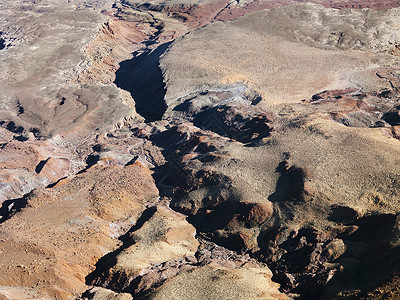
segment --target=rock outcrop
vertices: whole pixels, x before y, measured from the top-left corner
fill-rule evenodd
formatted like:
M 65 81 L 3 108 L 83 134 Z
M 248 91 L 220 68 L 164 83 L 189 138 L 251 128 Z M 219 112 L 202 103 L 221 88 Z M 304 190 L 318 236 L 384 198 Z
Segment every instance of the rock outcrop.
M 0 1 L 0 90 L 0 299 L 288 299 L 385 298 L 398 296 L 400 221 L 398 148 L 400 137 L 400 46 L 399 1 L 332 1 L 316 0 L 306 4 L 294 0 L 254 1 L 199 0 L 143 1 L 130 0 L 28 1 Z
M 92 270 L 95 262 L 105 254 L 117 247 L 119 242 L 116 238 L 124 231 L 135 223 L 146 206 L 157 201 L 158 192 L 151 177 L 150 171 L 139 163 L 124 167 L 95 167 L 73 178 L 59 182 L 54 188 L 37 190 L 23 199 L 24 203 L 19 212 L 1 225 L 0 259 L 1 271 L 0 280 L 3 286 L 35 287 L 42 297 L 64 299 L 83 292 L 85 288 L 85 276 Z M 0 287 L 0 294 L 8 290 Z

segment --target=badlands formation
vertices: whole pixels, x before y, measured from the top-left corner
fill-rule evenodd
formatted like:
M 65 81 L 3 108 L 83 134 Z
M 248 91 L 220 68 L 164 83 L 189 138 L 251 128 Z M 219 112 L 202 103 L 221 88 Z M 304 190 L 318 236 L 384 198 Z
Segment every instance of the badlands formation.
M 400 295 L 400 125 L 400 1 L 384 0 L 309 1 L 293 0 L 41 0 L 0 0 L 0 299 L 398 299 Z

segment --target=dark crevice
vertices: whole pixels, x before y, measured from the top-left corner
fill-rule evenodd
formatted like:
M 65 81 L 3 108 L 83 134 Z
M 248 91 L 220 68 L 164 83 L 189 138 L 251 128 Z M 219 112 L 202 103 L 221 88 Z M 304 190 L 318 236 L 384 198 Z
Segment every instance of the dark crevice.
M 300 202 L 304 201 L 304 187 L 305 183 L 306 175 L 305 171 L 301 168 L 294 166 L 289 165 L 288 161 L 284 160 L 278 166 L 276 170 L 280 175 L 280 176 L 277 182 L 275 192 L 270 196 L 268 200 L 272 202 L 280 202 L 285 201 L 296 202 Z
M 6 47 L 5 40 L 2 38 L 0 38 L 0 50 L 2 50 Z
M 89 155 L 86 160 L 86 167 L 82 170 L 77 173 L 77 175 L 81 174 L 85 172 L 90 168 L 96 164 L 100 160 L 100 156 L 98 155 Z
M 87 168 L 89 168 L 96 164 L 99 160 L 99 155 L 89 155 L 87 159 L 86 160 Z
M 35 138 L 37 139 L 41 139 L 43 137 L 39 129 L 40 128 L 31 128 L 30 127 L 29 132 L 32 132 Z
M 139 156 L 135 156 L 135 157 L 126 163 L 125 166 L 128 166 L 133 164 L 137 161 L 138 157 Z
M 0 208 L 0 224 L 11 218 L 14 214 L 20 211 L 27 205 L 28 201 L 28 199 L 32 193 L 32 192 L 29 193 L 20 198 L 15 199 L 7 200 L 3 202 Z
M 386 113 L 383 116 L 383 120 L 387 122 L 388 123 L 393 126 L 400 125 L 400 118 L 399 111 L 394 111 Z
M 18 107 L 18 115 L 20 115 L 24 113 L 24 109 L 20 104 Z
M 134 226 L 124 235 L 120 237 L 120 240 L 123 241 L 125 246 L 128 246 L 123 249 L 125 249 L 131 245 L 134 243 L 129 244 L 129 241 L 127 241 L 131 233 L 136 231 L 140 229 L 146 222 L 150 220 L 150 218 L 154 215 L 157 210 L 157 208 L 156 206 L 152 206 L 143 211 L 142 215 L 139 218 Z
M 38 175 L 40 173 L 45 165 L 49 159 L 48 157 L 47 159 L 40 161 L 38 165 L 35 167 L 35 171 Z
M 159 66 L 159 58 L 166 50 L 170 43 L 167 43 L 160 46 L 153 51 L 147 50 L 141 54 L 129 60 L 122 62 L 116 73 L 116 79 L 114 83 L 120 88 L 129 92 L 136 103 L 136 109 L 137 113 L 144 117 L 146 122 L 150 122 L 160 120 L 166 110 L 166 106 L 164 98 L 166 92 L 162 72 Z
M 258 145 L 258 142 L 264 138 L 269 136 L 273 130 L 272 126 L 270 124 L 271 121 L 267 115 L 259 114 L 252 116 L 246 116 L 241 114 L 241 111 L 237 111 L 233 108 L 228 106 L 218 106 L 201 112 L 195 115 L 193 122 L 194 125 L 200 128 L 215 132 L 220 135 L 233 139 L 249 146 L 254 146 Z
M 25 130 L 24 129 L 22 126 L 18 126 L 12 121 L 11 121 L 6 125 L 6 129 L 14 133 L 21 133 Z
M 57 181 L 46 186 L 46 188 L 53 188 L 55 186 L 61 181 L 67 178 L 66 176 L 64 177 L 63 177 L 58 180 Z
M 13 139 L 18 141 L 23 142 L 27 141 L 29 138 L 25 136 L 21 135 L 17 136 L 14 136 Z
M 103 149 L 101 144 L 97 144 L 93 146 L 92 147 L 93 151 L 97 152 L 101 152 L 102 150 Z
M 139 218 L 134 226 L 130 228 L 130 230 L 118 239 L 123 243 L 119 248 L 114 251 L 107 254 L 98 260 L 96 264 L 96 268 L 93 272 L 86 276 L 85 280 L 87 285 L 101 285 L 106 281 L 107 281 L 107 288 L 115 290 L 121 290 L 120 283 L 113 278 L 111 281 L 106 280 L 108 277 L 108 273 L 111 268 L 116 264 L 118 255 L 129 247 L 133 245 L 135 241 L 131 238 L 131 234 L 136 231 L 140 229 L 146 222 L 150 220 L 157 210 L 157 206 L 152 206 L 143 211 L 142 215 Z

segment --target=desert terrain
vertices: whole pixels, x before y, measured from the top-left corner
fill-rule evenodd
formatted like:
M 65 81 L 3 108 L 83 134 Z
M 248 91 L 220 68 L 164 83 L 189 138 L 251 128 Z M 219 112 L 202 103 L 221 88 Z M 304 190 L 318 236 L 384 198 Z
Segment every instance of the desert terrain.
M 396 299 L 400 296 L 400 1 L 379 0 L 311 1 L 289 0 L 0 0 L 0 299 L 121 299 L 199 299 Z

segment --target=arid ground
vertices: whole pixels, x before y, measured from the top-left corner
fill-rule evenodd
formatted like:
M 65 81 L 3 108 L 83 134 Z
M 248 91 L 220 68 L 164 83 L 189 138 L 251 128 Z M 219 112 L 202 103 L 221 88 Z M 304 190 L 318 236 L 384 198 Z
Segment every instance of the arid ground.
M 0 299 L 214 300 L 309 299 L 400 299 L 400 1 L 386 0 L 148 0 L 0 0 Z

